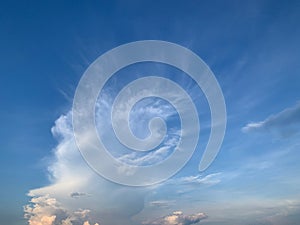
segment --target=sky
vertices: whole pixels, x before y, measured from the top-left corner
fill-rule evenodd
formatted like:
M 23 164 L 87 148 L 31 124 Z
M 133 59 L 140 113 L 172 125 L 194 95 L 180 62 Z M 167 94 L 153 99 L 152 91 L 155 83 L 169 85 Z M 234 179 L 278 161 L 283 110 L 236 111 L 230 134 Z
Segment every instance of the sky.
M 297 225 L 300 220 L 300 163 L 300 66 L 299 62 L 300 54 L 300 3 L 296 1 L 85 1 L 10 1 L 2 2 L 0 9 L 0 115 L 1 121 L 0 136 L 0 172 L 1 176 L 0 197 L 0 224 L 23 225 L 142 225 L 188 225 L 193 224 L 220 225 Z M 111 124 L 110 110 L 116 97 L 123 87 L 138 79 L 149 76 L 161 76 L 179 84 L 188 94 L 197 107 L 200 124 L 200 134 L 195 151 L 191 158 L 179 172 L 163 182 L 144 187 L 131 187 L 114 183 L 97 174 L 82 157 L 74 137 L 72 119 L 72 106 L 76 89 L 84 73 L 99 56 L 114 48 L 127 43 L 141 40 L 160 40 L 175 43 L 192 51 L 206 63 L 214 74 L 222 90 L 226 105 L 227 121 L 225 136 L 218 155 L 206 170 L 199 171 L 199 163 L 208 141 L 211 128 L 210 108 L 204 93 L 186 73 L 171 66 L 155 62 L 148 62 L 133 64 L 117 72 L 107 82 L 98 97 L 95 109 L 95 122 L 98 134 L 110 151 L 111 155 L 126 164 L 141 166 L 155 165 L 172 155 L 183 131 L 180 122 L 180 116 L 175 106 L 160 98 L 152 97 L 137 102 L 130 111 L 129 127 L 138 138 L 147 138 L 150 133 L 148 124 L 152 117 L 160 117 L 166 121 L 167 133 L 162 143 L 148 153 L 137 152 L 125 147 L 118 141 Z M 124 117 L 120 109 L 115 116 Z M 125 170 L 121 174 L 131 173 Z

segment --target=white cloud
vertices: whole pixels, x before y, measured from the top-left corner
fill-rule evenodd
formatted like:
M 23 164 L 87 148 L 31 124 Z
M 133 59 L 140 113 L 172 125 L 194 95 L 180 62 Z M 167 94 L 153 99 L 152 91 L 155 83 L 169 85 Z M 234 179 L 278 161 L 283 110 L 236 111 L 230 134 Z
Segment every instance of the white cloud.
M 215 185 L 221 182 L 221 179 L 223 174 L 220 171 L 219 173 L 215 173 L 209 174 L 205 176 L 201 174 L 199 174 L 192 176 L 188 176 L 177 178 L 172 179 L 166 182 L 165 184 L 167 185 L 169 184 L 178 186 L 179 185 L 193 184 L 198 185 Z
M 274 132 L 278 133 L 282 136 L 284 137 L 288 137 L 295 134 L 300 132 L 299 126 L 300 124 L 300 102 L 298 102 L 295 106 L 286 109 L 282 111 L 277 114 L 269 116 L 269 117 L 262 121 L 249 123 L 245 126 L 242 129 L 243 132 L 253 132 L 257 131 L 266 132 Z
M 90 210 L 86 209 L 79 209 L 75 211 L 71 211 L 65 208 L 54 198 L 48 196 L 50 195 L 43 195 L 45 196 L 33 197 L 29 204 L 24 207 L 25 217 L 28 221 L 29 225 L 70 225 L 83 224 L 83 220 L 89 216 Z
M 144 166 L 158 163 L 167 158 L 173 151 L 176 146 L 179 142 L 181 131 L 180 133 L 180 128 L 171 127 L 166 134 L 156 127 L 152 127 L 152 129 L 157 129 L 156 131 L 164 136 L 163 143 L 152 150 L 148 152 L 132 151 L 121 144 L 119 139 L 116 138 L 115 130 L 111 129 L 111 117 L 110 110 L 113 100 L 108 94 L 104 94 L 104 98 L 98 101 L 96 105 L 96 123 L 99 133 L 100 138 L 102 139 L 105 145 L 113 156 L 126 164 L 137 166 Z M 149 129 L 149 122 L 156 117 L 163 118 L 163 120 L 167 121 L 169 117 L 175 116 L 176 112 L 170 104 L 164 104 L 161 99 L 146 99 L 137 103 L 137 105 L 131 109 L 129 122 L 128 120 L 126 111 L 130 111 L 128 104 L 128 102 L 135 102 L 135 96 L 131 96 L 127 101 L 122 102 L 123 106 L 119 110 L 117 106 L 116 120 L 122 120 L 123 126 L 118 126 L 119 129 L 123 129 L 123 127 L 129 123 L 132 134 L 137 135 L 138 138 L 143 139 L 148 137 L 151 133 Z M 152 145 L 150 142 L 156 142 L 159 137 L 157 137 L 148 143 L 149 139 L 145 145 L 145 146 Z M 124 106 L 127 110 L 123 109 Z
M 163 146 L 142 156 L 138 156 L 136 152 L 126 154 L 118 158 L 121 161 L 127 164 L 139 166 L 140 165 L 145 165 L 154 164 L 160 162 L 166 158 L 174 149 L 179 140 L 179 136 L 173 136 L 172 138 L 168 139 L 168 140 Z
M 101 224 L 118 225 L 122 219 L 124 225 L 131 225 L 131 216 L 137 213 L 143 208 L 145 192 L 147 190 L 136 190 L 128 187 L 115 184 L 106 180 L 94 172 L 86 163 L 78 150 L 72 134 L 71 117 L 71 113 L 62 116 L 56 121 L 52 131 L 55 136 L 59 138 L 59 142 L 57 146 L 53 151 L 53 157 L 48 168 L 49 170 L 50 184 L 46 186 L 29 191 L 28 195 L 32 198 L 30 203 L 24 208 L 25 216 L 31 225 L 42 223 L 47 220 L 49 224 L 54 225 L 63 223 L 65 225 L 81 225 L 85 222 L 81 219 L 78 223 L 78 218 L 84 218 L 79 214 L 85 212 L 78 209 L 82 208 L 91 210 L 86 216 L 86 220 L 92 224 L 101 221 Z
M 183 183 L 188 183 L 203 184 L 212 185 L 217 184 L 221 182 L 221 177 L 222 173 L 212 173 L 214 174 L 209 174 L 205 176 L 200 175 L 183 177 L 178 180 L 182 182 Z
M 83 225 L 90 225 L 89 221 L 85 221 Z M 97 223 L 95 223 L 95 225 L 100 225 Z
M 145 225 L 190 225 L 199 223 L 202 220 L 207 218 L 206 214 L 202 213 L 191 214 L 189 215 L 184 215 L 183 212 L 179 211 L 175 211 L 170 215 L 168 215 L 158 219 L 151 221 L 146 221 L 142 223 Z
M 30 202 L 31 204 L 24 206 L 25 218 L 29 220 L 28 221 L 29 225 L 41 225 L 43 224 L 48 225 L 52 225 L 56 219 L 57 215 L 61 215 L 66 216 L 66 215 L 65 211 L 60 208 L 57 203 L 56 199 L 52 198 L 48 196 L 44 196 L 40 197 L 32 198 Z
M 58 144 L 53 151 L 53 157 L 48 168 L 50 180 L 50 184 L 40 188 L 30 190 L 28 195 L 32 198 L 30 203 L 24 209 L 26 217 L 33 225 L 34 221 L 40 222 L 43 220 L 47 220 L 49 224 L 54 225 L 58 222 L 65 225 L 76 224 L 86 222 L 92 224 L 101 221 L 101 225 L 109 224 L 110 225 L 132 225 L 137 223 L 132 221 L 132 217 L 140 212 L 144 207 L 145 196 L 151 188 L 137 189 L 116 184 L 108 181 L 94 172 L 86 163 L 78 150 L 73 134 L 71 112 L 56 119 L 55 125 L 52 129 L 53 136 L 58 139 Z M 178 142 L 180 133 L 179 129 L 172 127 L 166 138 L 165 142 L 156 149 L 142 156 L 131 152 L 127 154 L 122 153 L 119 159 L 135 165 L 148 164 L 152 164 L 162 160 L 168 156 Z M 166 118 L 174 115 L 174 110 L 169 105 L 161 105 L 161 101 L 156 101 L 152 106 L 150 105 L 144 108 L 135 108 L 132 113 L 133 123 L 133 128 L 140 129 L 139 124 L 141 120 L 141 116 L 147 114 L 149 118 L 154 115 Z M 97 128 L 103 132 L 106 136 L 110 147 L 119 150 L 117 143 L 107 131 L 109 129 L 106 123 L 109 117 L 105 111 L 109 106 L 111 100 L 109 96 L 104 96 L 100 103 L 105 106 L 96 111 Z M 54 199 L 55 204 L 50 206 L 44 203 L 34 204 L 34 202 L 41 198 L 45 198 L 44 200 Z M 81 208 L 90 210 L 84 217 L 80 215 L 83 211 L 77 211 Z M 131 173 L 125 167 L 120 173 Z

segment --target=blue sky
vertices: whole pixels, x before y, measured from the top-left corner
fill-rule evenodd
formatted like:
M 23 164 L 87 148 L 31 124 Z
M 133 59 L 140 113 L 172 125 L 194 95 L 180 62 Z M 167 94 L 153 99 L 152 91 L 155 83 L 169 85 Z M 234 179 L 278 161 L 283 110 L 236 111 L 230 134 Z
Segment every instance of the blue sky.
M 300 4 L 296 1 L 185 1 L 181 2 L 167 1 L 91 1 L 84 3 L 69 1 L 21 2 L 2 2 L 0 9 L 0 77 L 0 102 L 1 133 L 0 145 L 1 189 L 0 224 L 18 225 L 37 222 L 45 216 L 50 224 L 82 224 L 88 220 L 91 224 L 177 224 L 198 224 L 264 224 L 268 225 L 295 224 L 300 220 L 299 182 L 300 89 L 300 39 L 299 20 Z M 203 173 L 198 172 L 198 165 L 209 134 L 209 109 L 204 96 L 196 87 L 191 94 L 198 93 L 200 121 L 204 128 L 201 132 L 199 147 L 190 161 L 181 172 L 163 184 L 146 188 L 133 188 L 118 186 L 99 177 L 89 168 L 79 154 L 72 136 L 70 112 L 76 87 L 83 73 L 96 58 L 110 49 L 129 42 L 150 39 L 170 41 L 188 48 L 200 56 L 213 71 L 223 91 L 227 109 L 227 130 L 221 150 L 213 164 Z M 183 74 L 171 68 L 148 63 L 124 70 L 125 78 L 115 77 L 107 87 L 112 97 L 120 87 L 131 80 L 130 73 L 136 77 L 149 73 L 159 73 L 178 81 Z M 181 85 L 194 86 L 185 78 Z M 23 219 L 24 211 L 23 206 L 29 205 L 26 210 L 27 219 Z M 144 130 L 137 126 L 136 131 Z

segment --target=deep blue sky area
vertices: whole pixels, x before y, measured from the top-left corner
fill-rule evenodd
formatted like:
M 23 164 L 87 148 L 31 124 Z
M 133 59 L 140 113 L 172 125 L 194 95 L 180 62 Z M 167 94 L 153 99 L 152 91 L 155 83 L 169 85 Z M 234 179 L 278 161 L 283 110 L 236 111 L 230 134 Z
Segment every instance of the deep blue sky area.
M 0 114 L 1 121 L 0 136 L 0 172 L 1 176 L 0 195 L 0 225 L 20 225 L 28 223 L 23 217 L 23 207 L 30 199 L 26 195 L 29 191 L 50 184 L 47 168 L 53 159 L 53 150 L 59 141 L 54 139 L 51 130 L 56 119 L 70 110 L 76 87 L 84 71 L 98 56 L 111 49 L 125 43 L 141 40 L 162 40 L 177 43 L 192 50 L 204 60 L 215 74 L 223 91 L 227 107 L 228 124 L 224 142 L 220 154 L 206 174 L 223 172 L 225 181 L 217 187 L 219 195 L 224 190 L 231 191 L 244 190 L 239 193 L 242 200 L 259 192 L 257 199 L 276 199 L 287 198 L 297 200 L 300 194 L 296 187 L 300 178 L 294 177 L 300 172 L 297 159 L 299 159 L 299 138 L 300 115 L 299 111 L 300 89 L 300 1 L 226 1 L 214 0 L 212 1 L 1 1 L 0 6 Z M 263 167 L 258 178 L 251 169 L 253 165 Z M 279 161 L 282 152 L 288 149 L 290 153 L 284 153 L 286 160 Z M 262 181 L 272 178 L 274 183 L 266 184 Z M 162 199 L 172 199 L 174 195 L 170 194 Z M 197 165 L 198 161 L 192 158 L 191 163 Z M 270 188 L 269 192 L 260 190 L 265 187 Z M 235 171 L 240 171 L 241 175 L 232 175 Z M 291 109 L 291 113 L 284 114 L 286 109 Z M 299 218 L 299 211 L 293 213 Z M 162 190 L 162 194 L 156 198 L 167 194 Z M 278 221 L 274 225 L 285 224 Z

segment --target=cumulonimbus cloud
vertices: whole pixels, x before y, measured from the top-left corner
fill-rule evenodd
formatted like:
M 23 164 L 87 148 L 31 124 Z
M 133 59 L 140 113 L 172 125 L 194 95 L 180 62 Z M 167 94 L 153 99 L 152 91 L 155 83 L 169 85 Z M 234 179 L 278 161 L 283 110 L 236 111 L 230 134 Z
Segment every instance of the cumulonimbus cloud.
M 126 225 L 141 224 L 141 222 L 132 221 L 133 216 L 140 212 L 144 208 L 145 202 L 145 197 L 149 189 L 136 189 L 120 185 L 110 182 L 99 176 L 87 165 L 77 148 L 73 134 L 71 111 L 57 119 L 52 130 L 53 136 L 58 140 L 58 144 L 53 151 L 53 156 L 48 166 L 50 181 L 49 185 L 28 191 L 32 201 L 24 208 L 25 213 L 25 217 L 30 225 L 90 225 L 97 223 L 103 225 Z M 175 146 L 178 140 L 178 130 L 174 128 L 164 144 L 154 152 L 151 152 L 144 156 L 138 156 L 134 154 L 123 154 L 117 159 L 122 159 L 126 162 L 130 162 L 135 165 L 146 164 L 151 164 L 161 160 L 168 156 L 171 148 Z M 152 115 L 169 116 L 173 116 L 174 114 L 170 107 L 164 108 L 160 112 L 161 101 L 156 101 L 154 106 L 150 107 L 145 107 L 141 110 L 137 109 L 133 111 L 133 116 L 140 124 L 139 116 L 147 114 Z M 105 132 L 108 129 L 103 122 L 107 116 L 101 109 L 97 113 L 99 124 L 98 128 Z M 193 221 L 193 217 L 182 215 L 176 215 L 179 221 Z M 202 183 L 206 181 L 197 176 L 197 182 Z M 114 149 L 118 149 L 115 142 L 110 145 Z M 195 215 L 195 221 L 200 220 L 201 215 Z M 79 214 L 85 210 L 90 210 L 83 216 Z M 110 143 L 109 138 L 104 138 Z M 108 100 L 106 96 L 103 101 Z
M 62 116 L 56 121 L 52 131 L 53 135 L 58 139 L 59 143 L 53 151 L 53 155 L 48 166 L 50 181 L 49 185 L 39 188 L 30 190 L 28 194 L 31 198 L 30 202 L 24 207 L 25 217 L 30 225 L 82 225 L 83 223 L 93 225 L 96 223 L 101 224 L 119 224 L 119 219 L 123 219 L 125 225 L 130 224 L 130 217 L 141 210 L 143 206 L 144 198 L 142 194 L 134 190 L 129 190 L 125 187 L 107 181 L 92 171 L 87 165 L 77 149 L 72 133 L 71 118 L 71 113 Z M 79 212 L 87 212 L 82 210 L 90 210 L 83 217 Z M 129 204 L 130 200 L 132 203 L 130 208 L 124 206 Z M 127 223 L 124 218 L 127 218 Z

